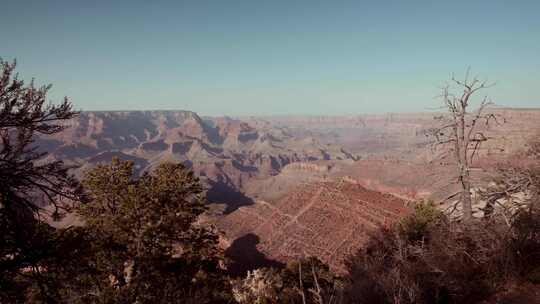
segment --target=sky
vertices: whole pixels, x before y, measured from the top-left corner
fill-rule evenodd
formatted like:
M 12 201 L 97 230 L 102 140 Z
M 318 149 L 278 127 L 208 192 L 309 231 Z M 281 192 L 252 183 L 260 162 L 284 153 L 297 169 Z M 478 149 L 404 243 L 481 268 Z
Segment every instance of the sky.
M 54 102 L 67 95 L 78 110 L 192 110 L 204 115 L 289 115 L 293 114 L 326 115 L 421 111 L 439 106 L 440 101 L 435 98 L 452 73 L 460 77 L 469 66 L 475 75 L 498 83 L 486 92 L 499 106 L 540 107 L 540 0 L 491 1 L 414 1 L 360 1 L 231 0 L 157 1 L 58 1 L 0 0 L 0 57 L 8 61 L 17 59 L 19 75 L 25 79 L 35 78 L 38 84 L 54 84 L 49 96 Z

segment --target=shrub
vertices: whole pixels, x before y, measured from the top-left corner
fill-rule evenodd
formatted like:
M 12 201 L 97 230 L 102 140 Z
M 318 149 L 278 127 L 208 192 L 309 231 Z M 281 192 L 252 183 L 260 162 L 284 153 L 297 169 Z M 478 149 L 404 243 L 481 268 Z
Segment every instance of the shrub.
M 246 278 L 234 281 L 232 289 L 233 295 L 236 301 L 241 304 L 259 304 L 276 303 L 279 298 L 279 293 L 283 285 L 283 283 L 279 274 L 275 269 L 269 268 L 262 268 L 251 271 L 248 271 Z
M 320 304 L 337 303 L 341 297 L 342 285 L 340 280 L 332 270 L 330 270 L 329 266 L 317 258 L 313 257 L 310 257 L 290 262 L 281 272 L 281 276 L 283 281 L 282 298 L 280 303 L 315 303 Z
M 515 274 L 522 276 L 534 283 L 540 283 L 540 210 L 537 205 L 533 205 L 528 209 L 520 210 L 514 218 L 512 226 L 512 237 L 509 245 L 509 249 L 514 264 Z
M 239 280 L 233 282 L 233 293 L 234 297 L 240 304 L 255 303 L 259 304 L 278 303 L 326 304 L 341 303 L 342 287 L 341 282 L 335 274 L 330 270 L 328 266 L 318 259 L 313 257 L 311 257 L 289 262 L 283 269 L 267 268 L 262 268 L 249 272 L 246 278 Z
M 397 228 L 400 234 L 408 240 L 413 242 L 416 241 L 420 241 L 427 236 L 428 229 L 431 224 L 435 223 L 442 218 L 442 212 L 438 210 L 433 201 L 422 201 L 415 204 L 413 216 L 406 217 L 399 222 Z
M 515 236 L 524 236 L 523 232 L 509 230 L 503 222 L 478 220 L 469 224 L 451 222 L 434 208 L 432 204 L 420 204 L 415 209 L 415 213 L 391 228 L 384 228 L 373 235 L 364 248 L 348 260 L 349 275 L 346 290 L 347 298 L 354 303 L 474 303 L 486 297 L 515 272 L 516 256 L 512 254 L 512 244 L 516 243 Z

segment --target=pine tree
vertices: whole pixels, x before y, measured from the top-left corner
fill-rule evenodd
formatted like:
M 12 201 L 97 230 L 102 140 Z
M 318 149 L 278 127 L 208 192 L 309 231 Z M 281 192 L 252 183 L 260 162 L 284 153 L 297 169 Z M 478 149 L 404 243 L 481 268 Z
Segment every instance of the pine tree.
M 133 177 L 133 163 L 115 158 L 110 164 L 98 166 L 84 174 L 83 183 L 88 193 L 89 202 L 80 206 L 77 211 L 84 221 L 86 230 L 94 248 L 89 251 L 92 256 L 91 264 L 96 265 L 95 273 L 77 274 L 100 278 L 95 287 L 86 292 L 96 294 L 101 300 L 116 303 L 226 303 L 229 296 L 229 287 L 221 265 L 223 254 L 217 247 L 218 237 L 213 230 L 197 223 L 199 217 L 206 209 L 202 193 L 203 189 L 198 179 L 181 164 L 163 163 L 150 173 L 145 173 L 139 178 Z
M 43 219 L 49 216 L 58 217 L 74 202 L 78 201 L 78 183 L 68 173 L 68 168 L 61 161 L 43 162 L 46 152 L 40 152 L 34 141 L 38 136 L 58 133 L 66 127 L 66 121 L 77 115 L 67 97 L 59 104 L 48 103 L 47 94 L 51 86 L 36 87 L 33 80 L 28 86 L 14 74 L 16 63 L 10 63 L 0 59 L 0 302 L 5 303 L 18 301 L 23 297 L 25 288 L 30 285 L 36 285 L 44 301 L 51 303 L 56 302 L 50 293 L 50 287 L 42 273 L 43 267 L 42 263 L 51 253 L 57 241 L 54 235 L 55 230 Z M 52 207 L 46 211 L 45 206 Z

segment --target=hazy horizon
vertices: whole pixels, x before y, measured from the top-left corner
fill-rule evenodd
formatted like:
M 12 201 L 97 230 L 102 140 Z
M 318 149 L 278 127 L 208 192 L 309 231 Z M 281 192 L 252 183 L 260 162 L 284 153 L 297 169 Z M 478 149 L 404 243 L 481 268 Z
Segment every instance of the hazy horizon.
M 132 1 L 98 2 L 67 1 L 32 1 L 3 3 L 0 13 L 0 57 L 9 61 L 17 58 L 19 74 L 26 79 L 35 78 L 38 84 L 52 83 L 51 99 L 56 101 L 66 94 L 77 108 L 85 111 L 134 110 L 190 110 L 204 116 L 338 115 L 374 113 L 422 112 L 439 106 L 435 97 L 452 72 L 459 77 L 470 65 L 473 74 L 498 82 L 496 86 L 486 91 L 497 105 L 508 107 L 534 108 L 540 106 L 540 38 L 540 1 L 524 1 L 511 4 L 505 1 L 456 1 L 445 3 L 426 1 L 379 1 L 375 3 L 363 1 L 320 2 L 304 1 L 185 1 L 150 3 Z
M 87 110 L 81 109 L 81 112 L 93 113 L 108 112 L 188 112 L 193 112 L 202 117 L 221 117 L 242 118 L 257 117 L 255 118 L 276 117 L 350 117 L 368 115 L 386 115 L 395 114 L 410 115 L 426 113 L 441 113 L 445 111 L 441 109 L 426 108 L 426 109 L 415 111 L 391 111 L 369 112 L 345 113 L 316 114 L 312 113 L 297 113 L 275 114 L 241 114 L 237 115 L 224 113 L 220 114 L 210 114 L 202 113 L 189 109 L 155 109 L 149 108 L 147 109 L 124 109 L 102 110 Z M 530 107 L 512 107 L 493 105 L 488 108 L 491 109 L 497 110 L 532 111 L 540 111 L 540 106 Z

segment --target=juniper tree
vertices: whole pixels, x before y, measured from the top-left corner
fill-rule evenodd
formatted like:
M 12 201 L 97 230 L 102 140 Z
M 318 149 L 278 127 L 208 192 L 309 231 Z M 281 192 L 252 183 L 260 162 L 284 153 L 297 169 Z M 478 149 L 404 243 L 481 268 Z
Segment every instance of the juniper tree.
M 16 297 L 18 291 L 22 290 L 21 285 L 36 283 L 47 302 L 55 302 L 47 294 L 47 284 L 40 272 L 42 260 L 48 256 L 56 240 L 50 236 L 53 230 L 44 219 L 46 212 L 43 206 L 49 206 L 53 216 L 58 216 L 66 206 L 60 202 L 66 199 L 72 202 L 77 200 L 77 183 L 68 173 L 68 168 L 60 161 L 47 162 L 43 160 L 47 153 L 38 151 L 35 141 L 36 137 L 58 133 L 66 127 L 65 121 L 78 115 L 67 98 L 55 105 L 46 99 L 51 85 L 37 87 L 32 79 L 28 85 L 15 74 L 16 63 L 7 62 L 0 59 L 0 302 L 14 301 L 12 297 Z
M 151 172 L 147 172 L 138 178 L 133 176 L 133 163 L 116 158 L 109 164 L 102 164 L 86 172 L 82 182 L 88 194 L 88 202 L 78 207 L 77 211 L 85 223 L 85 229 L 92 243 L 91 257 L 95 270 L 87 274 L 79 273 L 74 276 L 87 276 L 98 278 L 93 288 L 89 289 L 86 296 L 91 293 L 99 299 L 122 303 L 225 303 L 229 295 L 229 289 L 221 264 L 223 256 L 221 251 L 217 246 L 218 237 L 213 230 L 198 223 L 198 218 L 206 209 L 202 193 L 203 189 L 198 179 L 181 164 L 163 163 Z

